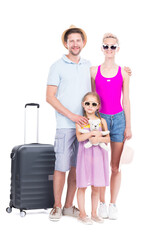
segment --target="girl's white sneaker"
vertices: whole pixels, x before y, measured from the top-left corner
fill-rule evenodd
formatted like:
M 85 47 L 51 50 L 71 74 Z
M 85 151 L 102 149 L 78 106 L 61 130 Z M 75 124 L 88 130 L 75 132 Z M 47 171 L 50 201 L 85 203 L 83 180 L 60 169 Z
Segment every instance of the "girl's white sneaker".
M 99 217 L 106 219 L 104 218 L 108 218 L 108 214 L 107 207 L 105 203 L 100 202 L 100 204 L 98 210 L 98 216 L 101 216 Z
M 118 210 L 115 204 L 111 203 L 110 205 L 109 203 L 108 214 L 108 218 L 111 220 L 116 220 L 118 216 Z

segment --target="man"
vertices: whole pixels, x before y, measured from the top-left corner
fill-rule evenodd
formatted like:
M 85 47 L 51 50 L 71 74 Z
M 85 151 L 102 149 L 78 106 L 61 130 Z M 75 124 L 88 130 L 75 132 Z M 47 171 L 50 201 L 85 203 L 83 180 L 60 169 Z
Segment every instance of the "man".
M 80 53 L 87 41 L 87 36 L 83 30 L 72 25 L 62 35 L 62 40 L 63 44 L 68 50 L 68 54 L 65 55 L 51 66 L 48 78 L 47 87 L 47 93 L 46 100 L 56 111 L 56 118 L 57 126 L 55 140 L 55 150 L 56 158 L 53 187 L 54 189 L 55 204 L 49 215 L 50 220 L 59 220 L 63 214 L 78 217 L 79 213 L 78 209 L 72 206 L 74 197 L 76 190 L 76 164 L 78 145 L 76 137 L 75 123 L 82 125 L 88 123 L 88 120 L 83 116 L 81 102 L 84 95 L 91 90 L 90 67 L 90 62 L 80 58 Z M 69 171 L 68 178 L 67 194 L 65 204 L 62 211 L 61 198 L 65 181 L 65 175 L 67 171 Z

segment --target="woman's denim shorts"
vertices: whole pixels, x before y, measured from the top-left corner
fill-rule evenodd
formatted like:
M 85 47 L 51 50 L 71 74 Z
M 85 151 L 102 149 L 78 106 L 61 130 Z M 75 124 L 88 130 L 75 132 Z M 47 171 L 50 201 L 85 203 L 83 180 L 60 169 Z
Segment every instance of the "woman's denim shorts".
M 124 133 L 126 124 L 124 111 L 118 113 L 117 114 L 111 115 L 100 113 L 101 117 L 105 119 L 107 123 L 108 129 L 110 132 L 110 137 L 112 142 L 123 142 L 124 138 Z

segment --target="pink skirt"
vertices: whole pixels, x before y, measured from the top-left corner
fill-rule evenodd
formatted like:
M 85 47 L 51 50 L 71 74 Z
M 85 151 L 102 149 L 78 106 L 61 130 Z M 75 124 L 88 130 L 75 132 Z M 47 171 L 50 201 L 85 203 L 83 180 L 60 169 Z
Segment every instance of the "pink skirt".
M 109 169 L 108 152 L 100 147 L 101 146 L 93 146 L 87 149 L 83 145 L 89 141 L 87 140 L 83 142 L 80 142 L 79 145 L 78 154 L 77 158 L 76 175 L 76 183 L 78 188 L 84 188 L 91 185 L 97 187 L 101 187 L 108 186 L 109 184 Z

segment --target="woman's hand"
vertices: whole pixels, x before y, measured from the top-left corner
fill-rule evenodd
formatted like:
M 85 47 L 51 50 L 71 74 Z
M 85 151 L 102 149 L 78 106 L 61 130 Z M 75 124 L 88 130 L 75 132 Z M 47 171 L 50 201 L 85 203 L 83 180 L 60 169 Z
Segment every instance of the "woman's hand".
M 124 142 L 127 140 L 131 139 L 132 135 L 131 128 L 126 128 L 124 132 Z
M 127 73 L 130 77 L 132 74 L 132 72 L 130 68 L 125 66 L 124 69 Z

